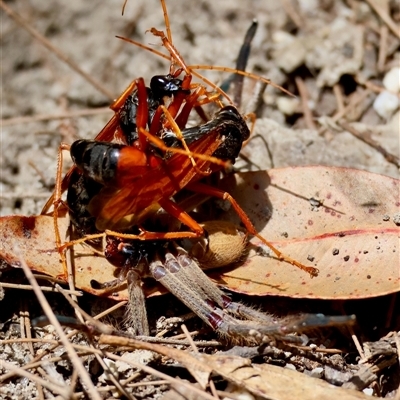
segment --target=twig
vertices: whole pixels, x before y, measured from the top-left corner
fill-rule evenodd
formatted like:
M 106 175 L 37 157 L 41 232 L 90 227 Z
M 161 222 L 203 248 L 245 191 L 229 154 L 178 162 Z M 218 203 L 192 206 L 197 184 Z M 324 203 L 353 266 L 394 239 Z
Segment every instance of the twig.
M 12 125 L 32 123 L 46 121 L 56 120 L 60 119 L 90 116 L 105 114 L 111 112 L 108 107 L 103 107 L 94 109 L 75 110 L 57 114 L 43 114 L 31 116 L 17 117 L 13 118 L 1 119 L 0 123 L 3 127 Z
M 354 343 L 357 350 L 362 360 L 366 359 L 365 358 L 365 354 L 356 334 L 355 334 L 352 326 L 349 326 L 348 328 Z
M 391 154 L 372 138 L 369 132 L 363 134 L 347 123 L 338 121 L 337 123 L 340 127 L 344 129 L 350 133 L 354 136 L 372 147 L 384 156 L 384 157 L 388 162 L 393 164 L 399 168 L 400 166 L 399 158 L 395 155 Z
M 382 86 L 380 86 L 370 81 L 363 80 L 359 75 L 355 75 L 355 81 L 361 86 L 363 86 L 369 89 L 375 93 L 377 93 L 388 92 L 397 96 L 400 98 L 400 94 L 397 92 L 389 90 Z
M 190 344 L 194 353 L 198 354 L 199 352 L 197 347 L 194 342 L 192 337 L 185 324 L 183 324 L 182 323 L 181 328 Z
M 379 72 L 383 72 L 384 70 L 386 60 L 387 52 L 388 29 L 386 25 L 382 25 L 380 31 L 380 36 L 379 51 L 377 65 L 377 69 Z
M 123 361 L 132 366 L 149 374 L 157 377 L 164 380 L 168 381 L 169 384 L 177 384 L 183 386 L 194 393 L 196 399 L 215 400 L 215 398 L 207 393 L 199 389 L 195 386 L 191 384 L 176 378 L 174 378 L 147 366 L 140 363 L 135 363 L 128 359 L 124 359 Z M 106 356 L 111 359 L 116 360 L 120 360 L 121 358 L 112 353 L 105 352 Z
M 14 364 L 2 360 L 2 367 L 6 370 L 12 371 L 16 373 L 20 376 L 27 378 L 31 381 L 42 386 L 59 395 L 64 399 L 68 399 L 72 398 L 70 392 L 69 387 L 65 385 L 61 386 L 58 382 L 52 381 L 49 376 L 45 377 L 48 379 L 43 379 L 35 375 L 30 373 L 19 367 Z M 95 398 L 101 399 L 99 396 Z
M 394 22 L 383 7 L 378 4 L 379 3 L 374 0 L 367 0 L 367 2 L 371 7 L 378 15 L 387 25 L 394 35 L 400 38 L 400 29 L 398 25 Z
M 350 102 L 343 110 L 336 113 L 331 117 L 331 121 L 335 123 L 336 122 L 345 115 L 349 113 L 370 95 L 370 91 L 366 88 L 365 90 L 352 98 Z M 321 136 L 327 129 L 326 127 L 323 127 L 319 129 L 318 134 Z
M 70 358 L 72 363 L 78 371 L 82 382 L 86 387 L 88 393 L 91 397 L 91 399 L 97 400 L 101 400 L 101 397 L 96 390 L 90 377 L 81 360 L 78 356 L 75 350 L 67 338 L 59 322 L 53 312 L 49 304 L 32 273 L 22 256 L 20 256 L 20 260 L 21 266 L 36 295 L 41 306 L 47 317 L 55 329 Z M 20 254 L 19 249 L 15 248 L 15 254 Z M 69 395 L 71 395 L 70 390 L 68 390 Z M 44 387 L 43 383 L 41 383 Z
M 291 0 L 281 0 L 281 5 L 282 4 L 283 8 L 286 13 L 296 26 L 299 29 L 304 29 L 304 22 L 303 18 L 298 11 Z
M 33 287 L 30 285 L 14 284 L 2 282 L 0 282 L 0 287 L 6 288 L 10 288 L 22 290 L 33 290 Z M 40 290 L 44 292 L 58 292 L 58 290 L 57 289 L 53 287 L 49 287 L 39 286 Z M 72 295 L 78 296 L 82 296 L 82 292 L 78 291 L 73 291 L 67 290 L 68 293 Z
M 209 385 L 212 395 L 213 393 L 214 398 L 218 400 L 219 399 L 220 399 L 218 392 L 213 381 L 214 380 L 210 380 Z
M 114 99 L 114 95 L 100 83 L 98 82 L 87 73 L 84 71 L 74 62 L 67 56 L 63 53 L 55 46 L 45 37 L 35 29 L 24 19 L 20 15 L 14 11 L 9 7 L 1 0 L 0 1 L 0 7 L 16 22 L 26 30 L 36 39 L 44 46 L 48 49 L 54 54 L 61 60 L 66 63 L 69 67 L 79 74 L 90 83 L 98 90 L 102 93 L 111 101 Z
M 343 94 L 341 88 L 339 84 L 335 84 L 333 87 L 333 91 L 336 99 L 337 105 L 337 112 L 339 113 L 343 113 L 345 107 L 344 103 Z
M 309 98 L 307 89 L 302 78 L 296 75 L 295 80 L 301 99 L 301 103 L 307 127 L 312 130 L 317 130 L 316 126 L 314 122 L 313 116 L 308 104 Z

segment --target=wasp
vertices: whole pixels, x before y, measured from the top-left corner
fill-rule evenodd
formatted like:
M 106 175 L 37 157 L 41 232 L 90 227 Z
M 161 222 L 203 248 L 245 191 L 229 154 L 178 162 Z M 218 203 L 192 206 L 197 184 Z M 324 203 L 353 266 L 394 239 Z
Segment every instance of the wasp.
M 314 268 L 306 266 L 284 255 L 257 232 L 250 220 L 235 200 L 227 193 L 201 182 L 202 178 L 227 166 L 227 161 L 234 162 L 244 141 L 248 139 L 250 132 L 244 119 L 233 105 L 223 106 L 210 121 L 193 128 L 184 128 L 191 110 L 206 102 L 213 102 L 222 105 L 219 99 L 209 93 L 203 85 L 191 86 L 193 70 L 187 66 L 174 46 L 168 29 L 169 38 L 162 32 L 152 27 L 151 32 L 159 38 L 169 53 L 171 62 L 170 73 L 161 79 L 157 77 L 153 79 L 150 88 L 146 88 L 142 79 L 135 80 L 112 106 L 115 114 L 94 141 L 76 141 L 70 149 L 75 166 L 66 176 L 58 189 L 58 197 L 70 185 L 72 173 L 78 171 L 87 181 L 76 185 L 88 220 L 82 224 L 84 229 L 94 224 L 97 231 L 112 233 L 117 236 L 123 236 L 122 232 L 138 226 L 139 234 L 127 237 L 154 240 L 201 237 L 205 233 L 201 225 L 174 201 L 174 196 L 184 189 L 229 201 L 249 233 L 255 236 L 271 249 L 278 257 L 302 269 L 314 276 L 319 272 Z M 141 228 L 144 222 L 161 209 L 174 216 L 190 230 L 174 232 L 150 232 Z M 123 137 L 125 145 L 108 143 L 116 137 Z M 69 204 L 71 209 L 78 209 L 79 204 L 75 202 L 71 192 Z M 173 98 L 167 108 L 164 104 L 165 95 Z M 165 143 L 169 137 L 173 139 L 169 148 Z M 242 71 L 232 71 L 242 75 L 247 74 Z M 87 194 L 79 193 L 83 186 Z M 166 15 L 165 5 L 162 0 L 162 5 Z M 184 72 L 183 79 L 178 77 Z M 82 210 L 77 214 L 84 214 Z
M 122 267 L 123 272 L 117 280 L 127 279 L 137 310 L 144 299 L 137 291 L 141 277 L 150 274 L 201 316 L 207 324 L 227 335 L 230 331 L 249 332 L 241 323 L 227 324 L 224 308 L 240 317 L 267 322 L 259 313 L 234 303 L 210 282 L 199 266 L 201 258 L 197 262 L 180 247 L 177 240 L 185 238 L 202 238 L 213 230 L 222 230 L 220 220 L 217 228 L 201 225 L 178 200 L 177 196 L 185 190 L 229 201 L 239 216 L 245 228 L 244 236 L 234 233 L 241 241 L 240 249 L 245 246 L 248 234 L 255 236 L 275 253 L 277 257 L 298 267 L 316 277 L 318 270 L 304 265 L 284 255 L 257 232 L 249 218 L 231 195 L 205 182 L 204 178 L 235 162 L 244 142 L 250 137 L 250 131 L 244 118 L 230 100 L 227 106 L 220 101 L 221 90 L 212 85 L 214 92 L 210 92 L 203 84 L 191 84 L 195 70 L 187 66 L 173 45 L 171 37 L 153 28 L 151 32 L 160 38 L 169 55 L 171 66 L 168 75 L 155 75 L 147 88 L 142 78 L 133 81 L 111 107 L 115 114 L 94 140 L 78 140 L 68 147 L 75 165 L 63 179 L 58 178 L 58 189 L 45 207 L 54 202 L 54 217 L 56 222 L 58 202 L 62 191 L 67 190 L 67 205 L 71 219 L 82 238 L 62 245 L 58 232 L 57 246 L 62 251 L 77 242 L 106 237 L 105 256 L 114 266 Z M 175 217 L 187 230 L 159 226 L 161 211 Z M 189 116 L 194 109 L 204 121 L 193 127 L 186 127 Z M 200 106 L 213 102 L 219 108 L 210 120 Z M 136 333 L 148 333 L 142 310 L 142 315 L 134 319 L 142 321 Z M 223 69 L 246 76 L 244 71 Z M 115 285 L 115 281 L 100 287 Z

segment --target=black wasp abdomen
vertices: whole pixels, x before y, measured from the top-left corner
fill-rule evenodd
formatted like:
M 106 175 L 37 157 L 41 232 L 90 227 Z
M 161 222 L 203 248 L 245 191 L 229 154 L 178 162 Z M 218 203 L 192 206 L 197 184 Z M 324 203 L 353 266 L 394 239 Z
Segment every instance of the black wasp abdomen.
M 77 140 L 71 146 L 70 153 L 73 161 L 78 168 L 86 176 L 103 185 L 109 185 L 114 179 L 116 175 L 120 152 L 124 145 L 107 142 L 102 142 L 90 140 Z
M 95 224 L 96 218 L 92 216 L 88 210 L 88 206 L 93 197 L 97 195 L 103 187 L 103 185 L 94 181 L 94 180 L 87 177 L 75 169 L 71 176 L 69 186 L 67 193 L 67 204 L 68 204 L 70 220 L 82 236 L 89 234 L 96 233 L 97 231 Z

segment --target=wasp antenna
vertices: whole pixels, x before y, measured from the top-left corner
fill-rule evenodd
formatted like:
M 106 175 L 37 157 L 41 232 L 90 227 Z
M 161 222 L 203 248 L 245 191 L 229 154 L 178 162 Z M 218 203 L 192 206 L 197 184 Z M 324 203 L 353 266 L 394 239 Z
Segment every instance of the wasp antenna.
M 163 45 L 169 52 L 171 56 L 179 66 L 183 68 L 183 69 L 187 75 L 191 75 L 191 71 L 190 71 L 182 57 L 178 51 L 174 46 L 170 40 L 166 37 L 164 32 L 160 31 L 155 28 L 151 28 L 150 31 L 154 36 L 156 36 L 160 37 Z
M 189 65 L 188 68 L 192 70 L 209 70 L 225 72 L 229 72 L 235 74 L 242 75 L 249 78 L 260 81 L 264 82 L 285 93 L 292 97 L 296 97 L 291 92 L 281 86 L 274 83 L 269 79 L 250 72 L 242 71 L 228 67 L 222 66 L 199 65 Z
M 223 97 L 228 101 L 230 105 L 234 105 L 233 101 L 232 100 L 226 92 L 221 88 L 208 79 L 203 76 L 199 73 L 194 70 L 197 69 L 192 67 L 194 66 L 189 66 L 190 70 L 191 70 L 192 74 L 201 80 L 206 84 L 210 86 Z
M 169 61 L 171 60 L 171 56 L 169 56 L 163 53 L 148 46 L 129 38 L 123 37 L 118 35 L 114 36 L 119 39 L 134 45 L 136 46 L 152 53 Z
M 166 5 L 165 0 L 160 0 L 163 12 L 164 19 L 167 35 L 167 37 L 170 43 L 173 43 L 172 39 L 172 35 L 170 27 L 170 23 L 167 9 Z

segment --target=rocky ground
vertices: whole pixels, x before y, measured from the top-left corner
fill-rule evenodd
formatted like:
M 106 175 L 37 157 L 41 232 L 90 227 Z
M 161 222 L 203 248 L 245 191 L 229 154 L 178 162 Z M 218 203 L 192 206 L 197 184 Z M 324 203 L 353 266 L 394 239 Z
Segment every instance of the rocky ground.
M 167 1 L 174 44 L 188 64 L 234 66 L 245 33 L 254 17 L 259 25 L 252 47 L 247 70 L 268 78 L 297 95 L 293 98 L 272 87 L 268 87 L 264 94 L 254 99 L 256 81 L 246 80 L 241 108 L 244 112 L 257 111 L 257 120 L 253 136 L 236 165 L 238 169 L 268 169 L 288 166 L 319 165 L 351 167 L 399 178 L 400 130 L 399 98 L 400 28 L 400 10 L 396 1 L 330 1 L 306 0 L 273 2 L 247 1 Z M 161 51 L 159 40 L 146 31 L 152 27 L 164 29 L 163 14 L 158 0 L 131 0 L 126 4 L 125 15 L 121 15 L 122 2 L 113 0 L 106 3 L 101 1 L 82 2 L 77 0 L 48 2 L 32 1 L 5 1 L 0 19 L 2 56 L 0 215 L 37 215 L 53 189 L 56 172 L 57 149 L 60 142 L 71 143 L 78 138 L 93 138 L 113 114 L 107 107 L 135 77 L 143 77 L 148 82 L 152 75 L 167 74 L 169 63 L 143 49 L 116 39 L 116 35 L 128 37 Z M 390 379 L 392 369 L 374 387 L 375 395 L 393 396 L 397 383 Z M 205 76 L 220 85 L 228 75 L 206 70 Z M 0 398 L 23 398 L 23 394 L 8 397 L 0 391 Z M 159 397 L 163 394 L 157 391 L 142 398 Z M 382 304 L 398 305 L 395 298 Z M 1 321 L 5 329 L 10 326 L 2 316 Z M 1 339 L 14 336 L 4 331 Z M 390 325 L 390 329 L 399 330 L 400 326 Z M 251 106 L 255 100 L 260 100 L 257 107 Z M 391 381 L 387 387 L 381 381 Z M 10 15 L 8 9 L 20 16 Z M 10 311 L 4 314 L 11 319 Z M 152 304 L 158 306 L 157 299 Z

